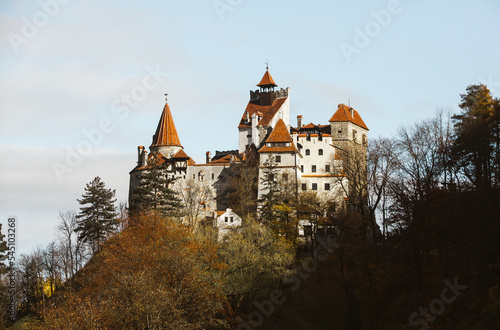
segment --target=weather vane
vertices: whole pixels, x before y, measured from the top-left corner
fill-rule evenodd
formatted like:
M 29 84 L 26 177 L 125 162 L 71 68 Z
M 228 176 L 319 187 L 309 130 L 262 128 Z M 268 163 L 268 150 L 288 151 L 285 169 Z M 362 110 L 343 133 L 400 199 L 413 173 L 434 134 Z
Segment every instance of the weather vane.
M 266 70 L 268 70 L 268 66 L 269 62 L 267 59 L 265 63 L 266 63 Z
M 167 92 L 163 95 L 165 95 L 165 100 L 167 101 L 168 92 L 167 94 Z

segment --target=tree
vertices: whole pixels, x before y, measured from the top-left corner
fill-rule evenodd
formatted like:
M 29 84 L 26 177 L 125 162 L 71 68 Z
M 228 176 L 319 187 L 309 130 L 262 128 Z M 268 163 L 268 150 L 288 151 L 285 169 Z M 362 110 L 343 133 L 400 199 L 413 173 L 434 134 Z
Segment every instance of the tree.
M 80 212 L 77 216 L 77 226 L 75 230 L 79 235 L 78 237 L 81 241 L 90 245 L 93 254 L 98 252 L 102 241 L 117 227 L 117 215 L 113 204 L 116 202 L 115 195 L 115 190 L 106 189 L 104 184 L 98 176 L 94 180 L 87 184 L 82 199 L 77 200 L 82 206 Z
M 217 202 L 218 206 L 223 206 L 222 209 L 229 207 L 233 209 L 234 212 L 244 217 L 256 216 L 257 206 L 258 184 L 258 164 L 253 164 L 246 162 L 244 163 L 237 163 L 233 164 L 228 168 L 222 171 L 218 181 L 214 185 L 217 191 Z
M 455 138 L 454 151 L 456 161 L 460 164 L 460 168 L 462 172 L 471 182 L 477 189 L 490 189 L 493 183 L 498 184 L 500 171 L 499 166 L 500 138 L 499 115 L 500 100 L 493 98 L 488 88 L 484 85 L 471 85 L 467 87 L 467 93 L 461 95 L 462 101 L 459 106 L 464 110 L 461 114 L 453 117 L 455 121 Z
M 292 274 L 290 267 L 294 260 L 294 252 L 292 246 L 282 238 L 277 238 L 268 227 L 250 218 L 245 218 L 241 229 L 225 237 L 218 252 L 219 259 L 227 265 L 221 271 L 221 277 L 225 284 L 226 292 L 232 315 L 239 313 L 246 303 L 252 302 L 255 297 L 267 294 L 279 286 L 282 279 L 289 278 Z
M 223 284 L 220 278 L 220 272 L 224 265 L 220 262 L 217 252 L 218 247 L 216 241 L 211 241 L 198 235 L 178 222 L 167 219 L 155 213 L 137 215 L 119 235 L 115 235 L 103 244 L 101 252 L 91 259 L 75 277 L 75 291 L 66 290 L 52 300 L 54 304 L 45 310 L 43 329 L 76 329 L 81 327 L 111 329 L 216 329 L 227 328 L 223 313 L 225 306 L 225 293 Z
M 168 214 L 173 215 L 181 206 L 181 201 L 178 195 L 178 193 L 171 188 L 177 179 L 172 176 L 170 178 L 166 173 L 165 165 L 158 163 L 158 154 L 152 154 L 148 161 L 147 168 L 139 174 L 139 184 L 132 193 L 131 206 L 133 211 L 147 211 L 151 210 L 159 212 L 164 215 Z
M 262 189 L 263 193 L 259 200 L 260 208 L 260 217 L 263 222 L 269 225 L 273 224 L 277 217 L 276 212 L 276 207 L 279 203 L 278 192 L 279 194 L 278 175 L 278 170 L 276 166 L 277 165 L 274 155 L 269 154 L 268 158 L 263 164 L 262 175 L 260 178 L 260 182 L 262 186 L 261 191 Z
M 59 239 L 61 266 L 66 280 L 70 279 L 84 264 L 88 256 L 87 250 L 82 241 L 78 239 L 78 236 L 75 231 L 77 227 L 77 215 L 75 211 L 69 211 L 65 212 L 60 212 L 59 215 L 60 222 L 56 228 L 57 234 Z
M 187 218 L 188 226 L 192 228 L 196 227 L 199 221 L 199 217 L 202 211 L 206 209 L 213 196 L 212 189 L 209 183 L 205 181 L 196 181 L 193 179 L 189 179 L 186 181 L 179 182 L 177 183 L 184 206 L 184 212 Z
M 7 246 L 7 242 L 4 240 L 5 236 L 2 232 L 2 224 L 0 224 L 0 276 L 1 276 L 6 273 L 7 273 L 8 269 L 7 264 L 6 266 L 5 261 L 7 258 L 7 253 L 5 253 L 9 250 Z

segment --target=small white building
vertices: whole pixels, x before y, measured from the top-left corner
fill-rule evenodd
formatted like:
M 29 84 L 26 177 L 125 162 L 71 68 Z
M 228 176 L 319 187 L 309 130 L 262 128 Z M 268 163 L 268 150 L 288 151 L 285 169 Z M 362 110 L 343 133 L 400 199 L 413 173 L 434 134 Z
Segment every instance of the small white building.
M 218 228 L 218 239 L 221 240 L 225 237 L 224 236 L 238 228 L 242 226 L 242 221 L 241 217 L 228 208 L 224 211 L 217 212 L 217 217 L 214 223 L 214 227 Z

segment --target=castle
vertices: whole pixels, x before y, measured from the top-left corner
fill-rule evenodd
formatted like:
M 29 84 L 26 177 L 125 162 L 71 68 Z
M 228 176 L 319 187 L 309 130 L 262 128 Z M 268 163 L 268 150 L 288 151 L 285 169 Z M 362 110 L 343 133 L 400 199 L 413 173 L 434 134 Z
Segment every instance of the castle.
M 293 182 L 297 191 L 313 191 L 321 198 L 329 200 L 342 200 L 346 198 L 346 193 L 333 178 L 343 176 L 341 150 L 350 145 L 358 146 L 366 154 L 368 128 L 356 110 L 344 104 L 340 104 L 326 125 L 304 124 L 301 115 L 297 116 L 297 123 L 294 128 L 290 123 L 290 88 L 275 90 L 277 87 L 267 67 L 266 71 L 258 85 L 258 89 L 250 92 L 250 99 L 238 125 L 238 150 L 218 152 L 212 157 L 211 152 L 206 152 L 206 164 L 196 164 L 188 155 L 181 144 L 168 103 L 165 105 L 150 147 L 150 153 L 142 146 L 138 146 L 138 158 L 136 167 L 130 172 L 130 195 L 139 183 L 141 171 L 147 171 L 149 159 L 155 154 L 157 158 L 156 163 L 164 164 L 167 177 L 177 178 L 176 189 L 181 193 L 194 184 L 204 187 L 205 198 L 199 201 L 203 215 L 216 214 L 220 216 L 231 210 L 218 210 L 216 186 L 224 170 L 235 164 L 243 162 L 254 152 L 259 163 L 259 183 L 258 194 L 259 198 L 266 192 L 261 182 L 267 158 L 273 157 L 279 174 L 279 182 Z

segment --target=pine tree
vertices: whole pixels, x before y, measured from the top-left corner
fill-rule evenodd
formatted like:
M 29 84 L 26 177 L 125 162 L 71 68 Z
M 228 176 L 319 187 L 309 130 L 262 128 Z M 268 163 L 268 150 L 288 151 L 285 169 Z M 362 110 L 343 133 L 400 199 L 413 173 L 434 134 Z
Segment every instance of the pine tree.
M 181 201 L 177 192 L 171 188 L 176 180 L 176 178 L 168 177 L 165 172 L 165 167 L 161 164 L 156 163 L 157 156 L 153 154 L 148 163 L 147 169 L 142 172 L 139 177 L 139 184 L 134 190 L 132 194 L 132 211 L 146 211 L 153 210 L 161 213 L 165 215 L 175 213 L 181 206 Z
M 264 162 L 263 175 L 261 179 L 261 183 L 265 194 L 263 194 L 258 203 L 261 205 L 260 213 L 260 217 L 262 221 L 268 224 L 272 224 L 277 217 L 276 212 L 276 207 L 279 203 L 279 197 L 278 174 L 278 170 L 276 167 L 276 161 L 274 156 L 269 155 L 268 159 Z
M 98 176 L 94 180 L 87 184 L 82 199 L 77 200 L 82 206 L 78 215 L 77 226 L 75 230 L 78 234 L 78 238 L 91 246 L 93 253 L 99 251 L 100 245 L 109 233 L 115 229 L 118 223 L 117 216 L 114 205 L 116 201 L 115 196 L 115 190 L 106 189 L 104 184 Z
M 7 256 L 6 252 L 8 251 L 7 243 L 4 239 L 5 235 L 1 234 L 2 224 L 0 224 L 0 276 L 6 273 L 8 268 L 6 264 L 5 263 L 6 258 L 7 260 Z

